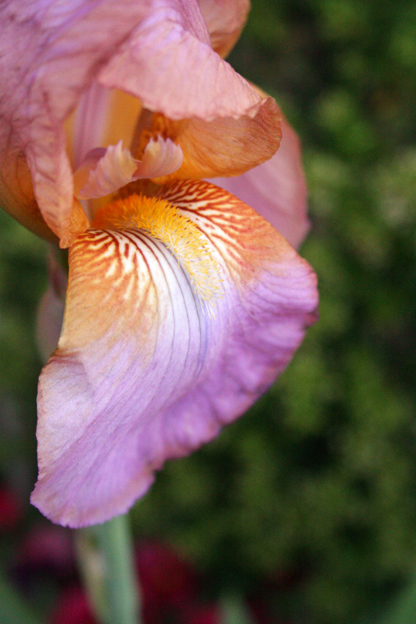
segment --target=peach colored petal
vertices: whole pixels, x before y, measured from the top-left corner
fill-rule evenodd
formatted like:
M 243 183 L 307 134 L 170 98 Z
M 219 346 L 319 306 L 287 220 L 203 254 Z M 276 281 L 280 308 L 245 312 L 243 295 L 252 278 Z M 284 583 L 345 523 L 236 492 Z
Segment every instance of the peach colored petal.
M 66 248 L 72 245 L 73 241 L 89 227 L 89 221 L 79 201 L 74 197 L 69 217 L 69 221 L 61 236 L 60 243 L 61 248 Z
M 282 122 L 282 138 L 280 148 L 270 160 L 239 177 L 233 178 L 216 178 L 211 181 L 220 186 L 251 206 L 285 236 L 295 248 L 299 247 L 309 230 L 310 225 L 307 213 L 307 188 L 302 165 L 299 139 L 294 131 L 283 117 Z
M 238 39 L 246 21 L 250 7 L 250 0 L 199 0 L 199 4 L 210 34 L 211 44 L 214 50 L 223 57 L 226 57 L 233 47 Z
M 39 478 L 31 501 L 53 521 L 75 527 L 101 522 L 124 512 L 146 491 L 166 459 L 183 456 L 217 435 L 222 426 L 240 416 L 283 370 L 303 338 L 305 329 L 313 320 L 317 300 L 315 276 L 309 266 L 271 226 L 246 205 L 224 191 L 203 181 L 173 183 L 159 188 L 158 195 L 196 225 L 217 264 L 224 287 L 224 295 L 215 302 L 215 314 L 208 315 L 181 261 L 181 247 L 175 256 L 164 243 L 132 225 L 121 231 L 91 230 L 81 235 L 70 249 L 70 271 L 64 327 L 58 347 L 40 377 L 38 438 Z
M 51 242 L 57 243 L 57 238 L 47 225 L 38 207 L 34 194 L 31 174 L 26 161 L 22 153 L 18 151 L 7 152 L 7 155 L 1 152 L 1 145 L 0 147 L 0 206 L 15 219 L 37 235 Z
M 174 179 L 196 179 L 223 176 L 235 176 L 243 173 L 272 157 L 279 147 L 281 135 L 280 124 L 281 114 L 275 101 L 271 98 L 266 97 L 254 116 L 245 115 L 237 119 L 225 118 L 209 122 L 194 118 L 174 122 L 161 114 L 147 115 L 142 128 L 142 136 L 162 136 L 170 138 L 181 147 L 183 154 L 182 166 L 169 178 Z

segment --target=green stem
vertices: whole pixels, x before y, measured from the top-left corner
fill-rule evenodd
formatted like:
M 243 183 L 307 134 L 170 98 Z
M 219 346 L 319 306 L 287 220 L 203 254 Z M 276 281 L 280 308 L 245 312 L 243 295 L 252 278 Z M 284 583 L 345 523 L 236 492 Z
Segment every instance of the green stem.
M 220 603 L 220 618 L 221 624 L 252 624 L 252 619 L 243 600 L 241 595 L 229 593 L 222 596 Z
M 119 516 L 109 522 L 78 531 L 77 540 L 77 550 L 82 573 L 89 597 L 99 622 L 103 624 L 140 624 L 139 587 L 133 563 L 133 551 L 127 516 Z

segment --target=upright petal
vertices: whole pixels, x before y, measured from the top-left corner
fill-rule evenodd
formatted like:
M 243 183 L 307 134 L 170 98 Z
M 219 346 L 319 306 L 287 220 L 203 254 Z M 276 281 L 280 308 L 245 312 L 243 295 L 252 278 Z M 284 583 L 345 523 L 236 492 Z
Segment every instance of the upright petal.
M 123 148 L 121 140 L 117 145 L 106 148 L 97 148 L 88 153 L 84 161 L 74 175 L 74 193 L 77 198 L 82 199 L 101 198 L 117 191 L 124 186 L 135 180 L 146 178 L 151 178 L 169 175 L 181 166 L 183 157 L 181 148 L 170 140 L 159 137 L 150 140 L 145 149 L 143 157 L 140 161 L 134 159 L 129 150 Z
M 199 0 L 199 4 L 210 34 L 211 44 L 214 50 L 223 57 L 226 57 L 231 50 L 238 39 L 246 21 L 250 7 L 250 0 Z
M 131 225 L 122 231 L 92 230 L 80 236 L 70 250 L 70 272 L 63 332 L 58 349 L 40 375 L 39 396 L 38 450 L 40 473 L 31 501 L 53 521 L 75 527 L 101 522 L 124 512 L 146 491 L 166 459 L 183 456 L 218 434 L 221 426 L 242 414 L 282 371 L 301 342 L 306 326 L 313 322 L 317 300 L 315 276 L 310 268 L 272 227 L 247 206 L 219 188 L 202 181 L 186 181 L 159 188 L 159 199 L 173 207 L 177 218 L 191 221 L 190 228 L 198 231 L 223 281 L 224 295 L 205 302 L 199 295 L 198 281 L 207 279 L 202 267 L 197 270 L 196 285 L 189 275 L 182 255 L 188 254 L 192 240 L 172 246 L 168 226 L 164 236 L 151 237 L 152 224 L 141 230 Z
M 69 145 L 69 149 L 72 154 L 72 163 L 74 169 L 78 169 L 90 151 L 100 146 L 104 146 L 104 139 L 106 127 L 109 123 L 112 110 L 112 91 L 101 86 L 94 82 L 81 97 L 73 116 Z M 118 136 L 116 142 L 122 140 L 122 137 Z M 118 114 L 118 118 L 126 116 Z
M 304 239 L 310 227 L 307 212 L 307 188 L 302 165 L 299 139 L 293 129 L 283 117 L 282 120 L 282 137 L 279 149 L 271 159 L 241 176 L 234 178 L 216 178 L 211 181 L 220 186 L 251 206 L 285 236 L 294 247 L 298 248 Z
M 237 117 L 248 112 L 254 115 L 261 99 L 248 84 L 210 48 L 208 33 L 196 0 L 142 0 L 136 3 L 129 0 L 77 0 L 67 3 L 45 0 L 40 3 L 33 0 L 0 3 L 0 71 L 8 92 L 0 100 L 0 146 L 1 184 L 10 187 L 9 172 L 14 171 L 17 160 L 23 156 L 30 169 L 36 201 L 48 226 L 58 237 L 62 237 L 69 223 L 73 192 L 73 183 L 63 126 L 64 121 L 95 82 L 105 87 L 117 87 L 141 98 L 147 107 L 159 110 L 175 118 L 195 116 L 209 119 L 219 116 Z M 25 196 L 17 190 L 13 199 L 9 193 L 2 193 L 12 214 L 26 209 Z M 11 201 L 17 199 L 17 209 Z M 2 166 L 9 160 L 10 166 Z M 197 78 L 189 80 L 191 74 Z

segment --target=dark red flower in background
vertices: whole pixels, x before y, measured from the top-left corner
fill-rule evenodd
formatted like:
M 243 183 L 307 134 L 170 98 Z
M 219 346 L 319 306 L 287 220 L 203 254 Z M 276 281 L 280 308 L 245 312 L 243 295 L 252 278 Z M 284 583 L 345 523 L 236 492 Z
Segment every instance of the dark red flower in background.
M 72 587 L 64 590 L 61 595 L 50 620 L 50 624 L 97 624 L 84 592 L 81 588 L 76 588 Z
M 0 532 L 11 530 L 18 524 L 22 517 L 22 507 L 15 493 L 11 489 L 4 486 L 0 486 Z

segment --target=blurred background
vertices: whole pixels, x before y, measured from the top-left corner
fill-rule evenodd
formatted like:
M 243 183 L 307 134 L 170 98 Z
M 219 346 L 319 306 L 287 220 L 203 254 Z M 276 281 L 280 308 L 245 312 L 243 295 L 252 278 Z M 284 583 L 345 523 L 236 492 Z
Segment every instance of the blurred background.
M 416 4 L 408 0 L 255 0 L 245 31 L 229 60 L 238 71 L 275 97 L 301 138 L 310 193 L 311 232 L 301 251 L 317 272 L 320 281 L 321 317 L 281 379 L 255 407 L 214 442 L 188 458 L 168 464 L 147 496 L 135 506 L 131 515 L 137 544 L 137 564 L 143 585 L 146 624 L 219 624 L 225 612 L 234 624 L 340 624 L 379 622 L 405 589 L 416 569 L 416 313 Z M 0 605 L 0 623 L 92 624 L 92 619 L 79 586 L 69 531 L 51 526 L 27 501 L 36 478 L 35 413 L 36 384 L 41 364 L 36 348 L 34 330 L 38 303 L 47 286 L 46 244 L 0 212 Z

